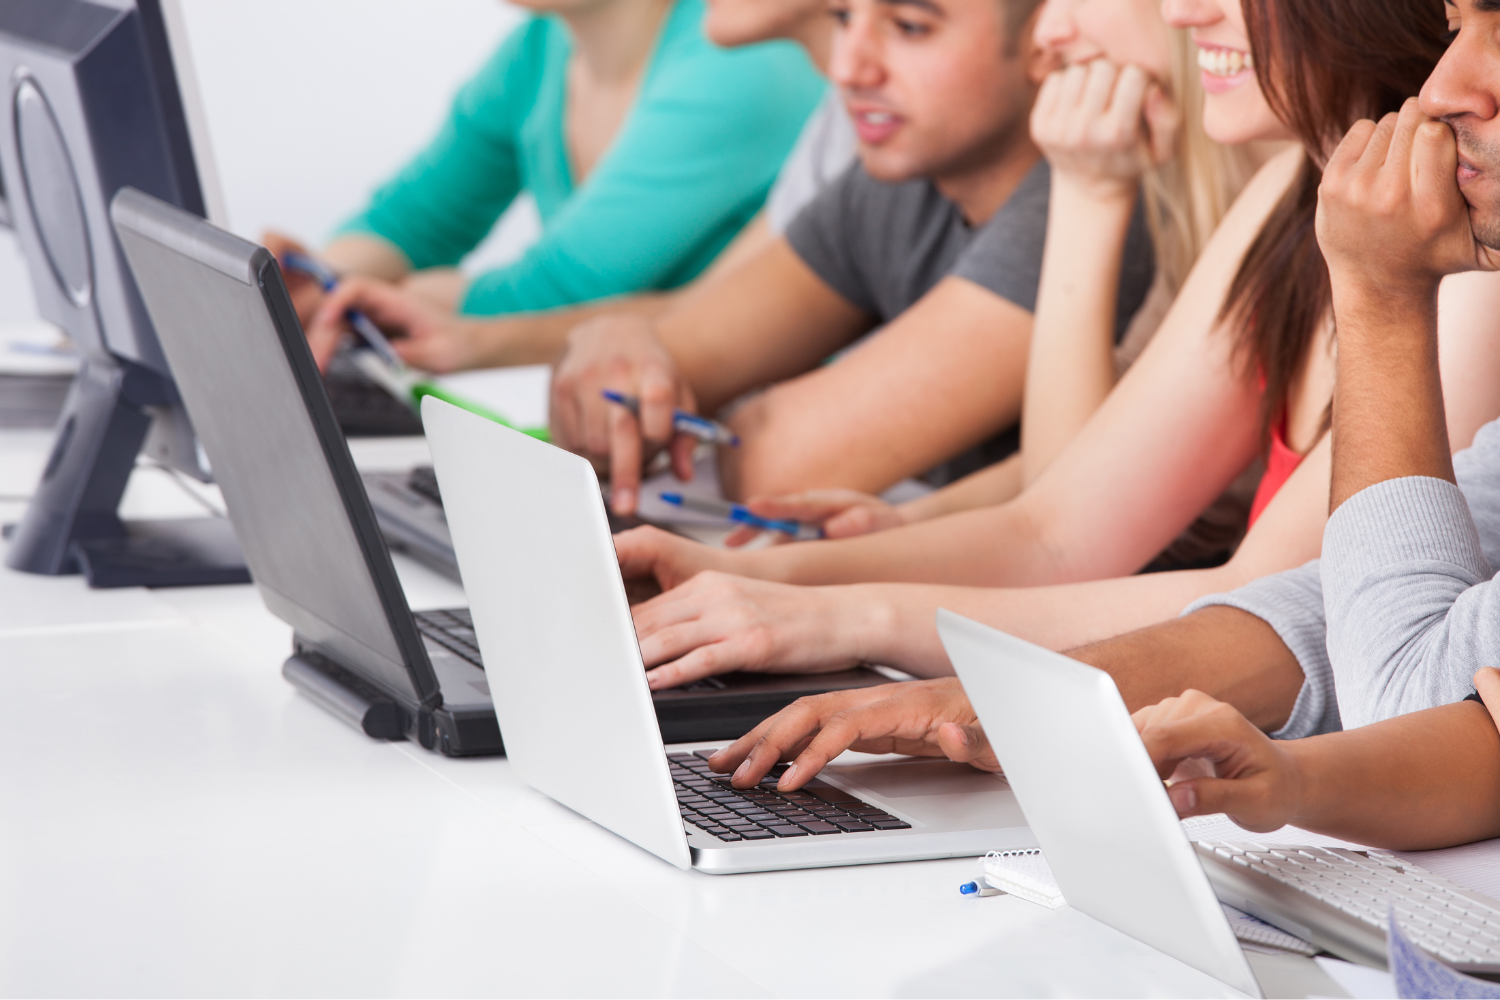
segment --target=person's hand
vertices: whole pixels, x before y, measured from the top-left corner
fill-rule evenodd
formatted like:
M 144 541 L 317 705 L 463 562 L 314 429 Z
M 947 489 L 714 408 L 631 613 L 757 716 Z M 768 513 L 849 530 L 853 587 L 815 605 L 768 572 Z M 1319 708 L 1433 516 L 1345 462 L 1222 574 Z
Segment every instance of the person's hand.
M 1201 692 L 1192 690 L 1137 711 L 1132 717 L 1159 776 L 1169 781 L 1168 794 L 1180 817 L 1226 813 L 1238 825 L 1255 832 L 1268 832 L 1286 825 L 1299 813 L 1302 794 L 1302 778 L 1296 757 L 1248 721 L 1238 710 Z
M 642 469 L 646 461 L 662 448 L 670 447 L 673 471 L 681 481 L 693 478 L 692 454 L 698 440 L 674 430 L 673 409 L 697 412 L 693 392 L 656 336 L 650 320 L 633 316 L 602 316 L 580 325 L 570 333 L 564 354 L 556 366 L 552 383 L 550 421 L 553 442 L 597 462 L 608 462 L 614 511 L 624 516 L 636 512 Z M 639 398 L 640 417 L 602 397 L 606 388 Z
M 300 323 L 306 328 L 322 301 L 325 293 L 319 283 L 300 271 L 290 270 L 282 267 L 282 275 Z M 267 231 L 261 235 L 261 243 L 281 262 L 289 251 L 307 256 L 315 256 L 300 242 L 293 238 L 274 231 Z
M 880 754 L 895 753 L 916 756 L 946 756 L 989 772 L 1000 772 L 999 763 L 957 678 L 941 678 L 827 693 L 801 698 L 708 759 L 709 766 L 719 772 L 733 771 L 732 785 L 743 788 L 753 786 L 779 761 L 794 760 L 777 782 L 782 792 L 800 788 L 845 750 Z
M 392 346 L 407 364 L 425 371 L 442 373 L 476 366 L 478 359 L 478 330 L 475 321 L 462 319 L 425 300 L 402 289 L 370 278 L 352 277 L 342 280 L 325 298 L 307 327 L 308 341 L 320 368 L 325 368 L 348 329 L 346 314 L 351 309 L 361 311 L 392 338 Z
M 814 673 L 844 670 L 869 659 L 863 652 L 869 632 L 864 606 L 848 597 L 847 588 L 795 586 L 707 570 L 632 609 L 649 684 L 653 690 L 675 687 L 704 677 L 737 670 L 782 673 Z M 722 557 L 733 554 L 704 548 Z
M 822 537 L 832 539 L 852 537 L 902 526 L 907 522 L 899 507 L 888 503 L 879 497 L 846 488 L 826 488 L 778 497 L 752 497 L 744 503 L 753 514 L 768 519 L 790 519 L 820 529 Z M 725 538 L 725 546 L 741 547 L 761 534 L 762 530 L 743 524 Z M 777 543 L 792 540 L 792 536 L 773 533 Z
M 703 571 L 716 569 L 731 572 L 736 568 L 735 555 L 648 525 L 620 532 L 613 537 L 622 576 L 625 580 L 653 579 L 663 592 L 671 590 Z
M 410 273 L 399 281 L 402 290 L 450 314 L 457 312 L 467 292 L 469 283 L 467 276 L 456 268 L 434 267 Z
M 1119 68 L 1105 58 L 1098 58 L 1053 72 L 1043 84 L 1032 110 L 1031 135 L 1057 175 L 1071 180 L 1098 196 L 1134 200 L 1140 179 L 1147 167 L 1163 163 L 1172 155 L 1180 118 L 1176 107 L 1160 85 L 1134 64 Z
M 1456 181 L 1458 150 L 1450 127 L 1426 116 L 1413 97 L 1405 102 L 1399 114 L 1387 114 L 1378 124 L 1364 119 L 1351 127 L 1325 167 L 1319 193 L 1315 230 L 1338 296 L 1339 289 L 1360 288 L 1383 294 L 1410 292 L 1424 297 L 1434 295 L 1439 281 L 1446 274 L 1475 269 L 1494 270 L 1500 263 L 1496 253 L 1478 242 L 1470 225 L 1469 209 Z

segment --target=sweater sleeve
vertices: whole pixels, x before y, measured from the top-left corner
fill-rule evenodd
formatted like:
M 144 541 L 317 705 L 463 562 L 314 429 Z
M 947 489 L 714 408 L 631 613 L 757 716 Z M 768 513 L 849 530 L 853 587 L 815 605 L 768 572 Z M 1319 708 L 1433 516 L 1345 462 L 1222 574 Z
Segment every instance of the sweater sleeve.
M 1231 606 L 1260 618 L 1269 624 L 1292 653 L 1304 671 L 1304 682 L 1287 722 L 1271 736 L 1278 739 L 1294 739 L 1343 729 L 1341 714 L 1327 647 L 1323 597 L 1318 560 L 1303 566 L 1264 577 L 1228 593 L 1206 596 L 1184 609 L 1184 615 L 1209 606 Z
M 360 233 L 381 237 L 401 251 L 414 269 L 455 265 L 484 238 L 520 190 L 519 126 L 538 89 L 543 66 L 546 23 L 533 18 L 513 32 L 480 71 L 461 89 L 436 137 L 393 178 L 374 193 L 364 211 L 340 227 L 339 234 Z
M 1479 666 L 1500 664 L 1500 598 L 1465 493 L 1452 483 L 1427 477 L 1405 477 L 1374 484 L 1347 500 L 1330 518 L 1324 537 L 1322 575 L 1328 624 L 1328 647 L 1347 725 L 1352 727 L 1463 699 L 1471 689 L 1471 676 Z M 1474 500 L 1493 518 L 1496 497 L 1475 495 Z
M 785 43 L 754 46 L 744 51 L 726 52 L 702 44 L 680 57 L 666 52 L 611 149 L 580 188 L 548 222 L 542 236 L 518 261 L 475 277 L 461 311 L 479 315 L 548 309 L 637 291 L 674 288 L 700 273 L 759 209 L 781 165 L 825 87 L 800 51 Z

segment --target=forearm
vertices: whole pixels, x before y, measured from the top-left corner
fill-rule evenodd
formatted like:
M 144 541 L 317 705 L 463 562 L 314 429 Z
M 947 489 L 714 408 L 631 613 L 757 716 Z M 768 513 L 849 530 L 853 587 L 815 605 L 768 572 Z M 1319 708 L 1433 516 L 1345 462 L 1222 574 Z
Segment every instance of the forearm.
M 1268 623 L 1253 615 L 1230 607 L 1212 607 L 1069 652 L 1070 656 L 1110 673 L 1131 712 L 1194 688 L 1234 706 L 1258 727 L 1267 732 L 1283 728 L 1303 686 L 1304 674 L 1296 658 Z
M 1460 844 L 1500 836 L 1500 735 L 1483 705 L 1462 701 L 1351 730 L 1283 744 L 1296 759 L 1302 790 L 1291 824 L 1306 830 L 1386 849 L 1424 850 Z
M 673 298 L 670 293 L 648 293 L 609 299 L 582 306 L 489 319 L 460 319 L 469 328 L 474 345 L 474 368 L 556 363 L 566 347 L 569 331 L 583 322 L 605 314 L 624 314 L 656 317 L 669 308 Z
M 941 489 L 897 506 L 907 523 L 914 523 L 968 510 L 1005 503 L 1017 496 L 1021 491 L 1022 460 L 1019 453 L 1000 462 L 973 473 Z
M 1338 332 L 1337 377 L 1333 408 L 1334 439 L 1330 510 L 1336 510 L 1345 500 L 1374 483 L 1407 476 L 1427 476 L 1454 482 L 1438 363 L 1437 338 L 1437 284 L 1397 290 L 1364 288 L 1352 281 L 1334 281 L 1334 301 Z
M 1027 374 L 1022 426 L 1023 480 L 1029 483 L 1060 453 L 1090 418 L 1116 382 L 1112 350 L 1115 305 L 1125 243 L 1135 199 L 1133 190 L 1127 197 L 1105 197 L 1080 187 L 1061 171 L 1054 171 L 1046 241 Z
M 359 275 L 389 282 L 399 281 L 411 272 L 412 268 L 405 255 L 392 243 L 376 235 L 352 233 L 337 237 L 324 248 L 321 254 L 324 261 L 340 275 Z
M 1164 573 L 1050 587 L 1011 589 L 909 584 L 865 584 L 813 590 L 841 603 L 855 626 L 849 630 L 851 646 L 864 659 L 928 677 L 953 673 L 935 630 L 936 609 L 945 608 L 1051 649 L 1066 650 L 1106 639 L 1173 618 L 1196 598 L 1234 586 L 1237 580 L 1224 568 Z

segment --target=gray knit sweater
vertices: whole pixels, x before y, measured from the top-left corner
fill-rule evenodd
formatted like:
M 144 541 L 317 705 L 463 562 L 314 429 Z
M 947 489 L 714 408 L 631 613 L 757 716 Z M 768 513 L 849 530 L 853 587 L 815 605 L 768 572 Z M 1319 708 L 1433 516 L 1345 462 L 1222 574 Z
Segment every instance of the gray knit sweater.
M 1500 420 L 1481 428 L 1472 446 L 1454 457 L 1458 486 L 1425 476 L 1393 479 L 1368 487 L 1341 505 L 1326 526 L 1321 560 L 1195 602 L 1184 613 L 1209 605 L 1229 605 L 1267 620 L 1301 663 L 1306 679 L 1288 723 L 1273 736 L 1289 739 L 1363 725 L 1401 714 L 1462 700 L 1472 689 L 1472 675 L 1481 666 L 1500 666 L 1500 581 L 1493 580 L 1492 564 L 1500 564 Z

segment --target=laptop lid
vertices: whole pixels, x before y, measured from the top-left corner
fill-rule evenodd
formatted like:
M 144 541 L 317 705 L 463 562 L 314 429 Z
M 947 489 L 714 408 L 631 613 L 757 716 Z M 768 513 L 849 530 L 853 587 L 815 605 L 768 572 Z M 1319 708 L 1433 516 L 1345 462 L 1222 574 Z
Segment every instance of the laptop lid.
M 345 441 L 336 424 L 319 375 L 273 256 L 266 250 L 128 187 L 113 200 L 110 215 L 224 499 L 250 569 L 267 607 L 311 643 L 393 696 L 429 707 L 442 704 L 437 682 Z
M 1260 989 L 1110 675 L 1097 669 L 942 609 L 936 623 L 943 643 L 1069 905 L 1254 997 Z
M 424 424 L 509 760 L 526 783 L 633 843 L 686 870 L 691 862 L 597 477 L 587 460 L 427 395 L 421 404 Z

